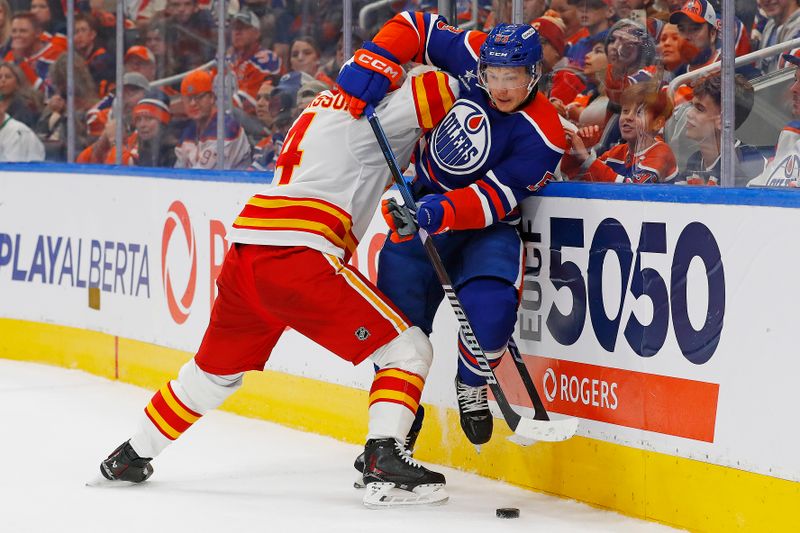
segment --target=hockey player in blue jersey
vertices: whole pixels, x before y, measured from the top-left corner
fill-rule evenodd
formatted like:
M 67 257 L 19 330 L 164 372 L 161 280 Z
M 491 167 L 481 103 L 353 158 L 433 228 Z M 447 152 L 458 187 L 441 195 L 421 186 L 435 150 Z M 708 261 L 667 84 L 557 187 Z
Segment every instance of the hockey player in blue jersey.
M 336 83 L 352 96 L 350 110 L 355 118 L 361 115 L 366 104 L 375 104 L 388 89 L 392 73 L 409 60 L 443 69 L 460 80 L 461 95 L 445 118 L 422 137 L 414 152 L 416 178 L 413 186 L 417 199 L 416 222 L 432 235 L 479 341 L 493 367 L 498 365 L 515 327 L 523 272 L 523 247 L 516 225 L 520 219 L 519 204 L 547 184 L 567 145 L 558 115 L 546 96 L 537 91 L 543 53 L 537 32 L 529 25 L 500 24 L 489 34 L 452 28 L 443 18 L 426 13 L 404 12 L 391 19 L 343 68 Z M 418 326 L 430 335 L 434 317 L 444 293 L 418 239 L 402 238 L 415 218 L 394 202 L 384 203 L 384 213 L 392 231 L 379 257 L 378 287 Z M 478 446 L 490 440 L 494 423 L 488 408 L 486 378 L 460 333 L 458 341 L 458 370 L 455 382 L 462 429 L 472 443 Z

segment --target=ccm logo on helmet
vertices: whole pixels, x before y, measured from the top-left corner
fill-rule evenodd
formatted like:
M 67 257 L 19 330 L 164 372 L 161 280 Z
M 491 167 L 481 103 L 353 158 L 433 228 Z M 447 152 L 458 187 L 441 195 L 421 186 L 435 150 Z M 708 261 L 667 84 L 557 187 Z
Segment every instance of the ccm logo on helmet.
M 354 59 L 359 65 L 384 75 L 393 81 L 401 79 L 402 73 L 399 66 L 383 58 L 372 55 L 369 51 L 363 50 L 358 51 Z

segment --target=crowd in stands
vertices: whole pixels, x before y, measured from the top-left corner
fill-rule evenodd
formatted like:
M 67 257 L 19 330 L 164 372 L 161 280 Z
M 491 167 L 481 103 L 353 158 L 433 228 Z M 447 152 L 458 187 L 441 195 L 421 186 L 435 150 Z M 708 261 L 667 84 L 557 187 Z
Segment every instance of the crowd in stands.
M 342 5 L 339 0 L 229 0 L 224 23 L 217 22 L 217 8 L 214 0 L 132 0 L 125 3 L 123 87 L 116 88 L 116 1 L 76 0 L 74 22 L 74 119 L 77 162 L 133 165 L 187 168 L 217 168 L 217 98 L 224 84 L 227 98 L 224 120 L 224 162 L 227 169 L 273 170 L 284 139 L 293 121 L 320 91 L 336 89 L 334 81 L 343 62 Z M 713 185 L 720 183 L 721 88 L 719 74 L 712 73 L 668 90 L 671 80 L 720 60 L 722 27 L 719 0 L 523 0 L 523 18 L 537 29 L 542 43 L 544 77 L 539 85 L 559 112 L 572 146 L 559 167 L 564 179 L 641 183 L 658 182 Z M 28 147 L 17 151 L 34 160 L 67 161 L 67 32 L 64 0 L 0 0 L 0 137 L 13 130 Z M 761 0 L 736 2 L 736 56 L 800 37 L 800 0 Z M 737 67 L 736 94 L 736 127 L 746 121 L 754 102 L 751 80 L 761 75 L 796 67 L 800 52 L 794 50 Z M 488 31 L 498 22 L 511 20 L 511 0 L 478 0 L 478 20 L 473 20 L 472 2 L 458 2 L 458 23 Z M 365 28 L 353 27 L 353 47 L 368 38 L 390 17 L 405 9 L 436 11 L 437 4 L 429 0 L 401 0 L 371 9 Z M 736 185 L 755 183 L 768 166 L 763 149 L 736 142 Z M 225 32 L 226 75 L 217 77 L 217 37 L 221 27 Z M 123 146 L 116 147 L 117 121 L 123 124 Z M 370 1 L 353 1 L 354 19 Z M 117 97 L 121 98 L 122 117 L 115 117 Z M 796 106 L 787 109 L 786 123 L 790 121 Z

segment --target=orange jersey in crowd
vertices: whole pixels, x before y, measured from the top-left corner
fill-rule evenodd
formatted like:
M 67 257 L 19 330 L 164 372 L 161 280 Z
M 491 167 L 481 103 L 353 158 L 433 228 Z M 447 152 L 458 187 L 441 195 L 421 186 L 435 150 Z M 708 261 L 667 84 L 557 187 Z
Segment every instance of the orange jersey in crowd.
M 623 143 L 613 147 L 599 157 L 591 156 L 582 165 L 577 158 L 568 155 L 563 158 L 561 168 L 571 179 L 582 179 L 587 181 L 629 183 L 659 183 L 673 179 L 677 174 L 677 164 L 671 148 L 659 137 L 653 144 L 635 154 L 631 153 L 628 143 Z
M 81 152 L 76 159 L 76 163 L 89 164 L 107 164 L 111 165 L 116 164 L 116 147 L 112 146 L 104 153 L 98 148 L 99 141 L 90 145 Z M 125 141 L 122 157 L 122 164 L 130 166 L 134 164 L 132 153 L 137 149 L 138 139 L 137 132 L 132 132 Z
M 50 67 L 65 50 L 56 46 L 51 43 L 47 43 L 36 53 L 29 57 L 19 60 L 15 59 L 14 52 L 10 50 L 4 58 L 5 61 L 18 65 L 28 80 L 32 88 L 43 92 L 45 88 L 45 82 Z
M 233 50 L 229 50 L 226 59 L 238 79 L 239 91 L 243 91 L 255 101 L 259 87 L 270 76 L 280 75 L 283 70 L 281 58 L 271 50 L 267 49 L 261 49 L 249 57 L 237 54 Z

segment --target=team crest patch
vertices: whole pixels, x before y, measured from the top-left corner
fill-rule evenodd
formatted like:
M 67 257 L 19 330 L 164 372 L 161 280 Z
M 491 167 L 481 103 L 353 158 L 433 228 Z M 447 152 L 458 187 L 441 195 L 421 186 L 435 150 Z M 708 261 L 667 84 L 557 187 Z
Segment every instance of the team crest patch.
M 462 99 L 457 101 L 451 110 L 435 130 L 431 142 L 431 154 L 437 165 L 447 172 L 460 175 L 472 173 L 478 169 L 486 162 L 491 146 L 490 126 L 488 117 L 483 109 L 471 101 Z
M 370 335 L 370 333 L 364 326 L 360 327 L 355 331 L 355 336 L 359 339 L 357 340 L 363 341 L 367 339 Z

